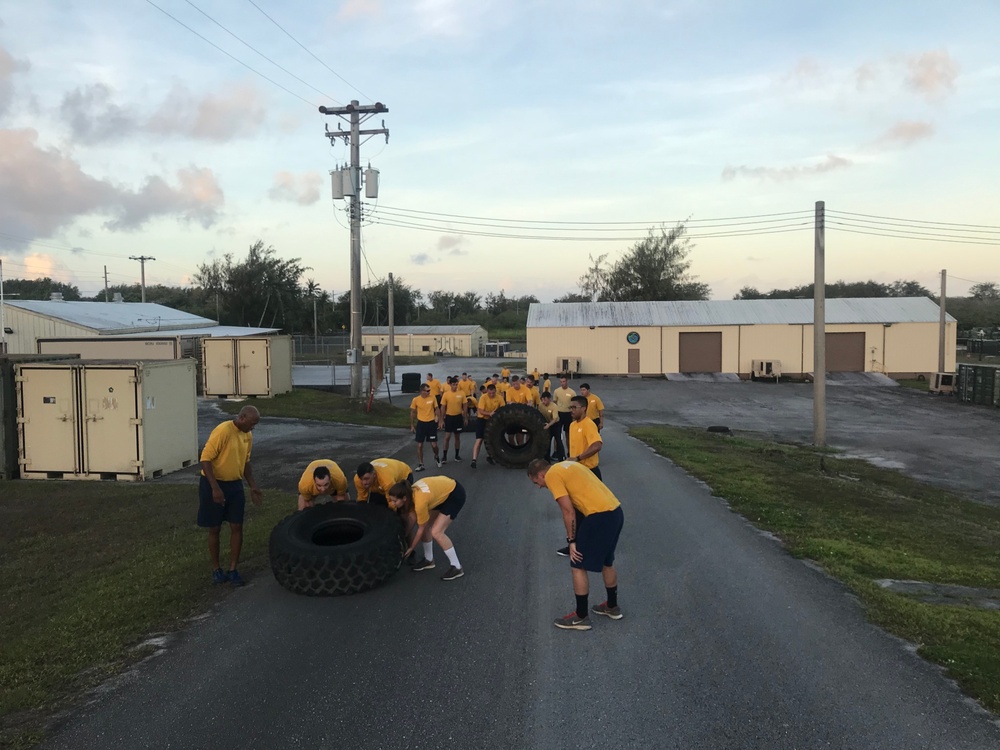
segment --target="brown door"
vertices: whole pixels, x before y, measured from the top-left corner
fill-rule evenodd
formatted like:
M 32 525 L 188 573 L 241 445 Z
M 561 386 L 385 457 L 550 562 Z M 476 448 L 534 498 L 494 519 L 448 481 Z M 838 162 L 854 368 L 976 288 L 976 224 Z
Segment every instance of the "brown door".
M 640 349 L 628 349 L 628 374 L 638 374 L 640 371 Z
M 717 373 L 722 371 L 722 332 L 698 332 L 696 333 L 680 333 L 679 352 L 679 367 L 681 373 Z
M 827 372 L 865 372 L 865 334 L 861 332 L 852 332 L 850 333 L 826 333 L 826 365 Z

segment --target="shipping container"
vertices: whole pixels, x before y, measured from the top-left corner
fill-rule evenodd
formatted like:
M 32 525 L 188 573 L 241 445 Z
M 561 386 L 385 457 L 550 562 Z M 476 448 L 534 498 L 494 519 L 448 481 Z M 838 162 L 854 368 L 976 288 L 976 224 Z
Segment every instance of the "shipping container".
M 290 336 L 264 336 L 260 337 L 216 337 L 203 339 L 202 347 L 203 394 L 207 396 L 229 397 L 239 396 L 271 397 L 292 391 L 292 349 Z
M 196 368 L 193 359 L 142 362 L 110 361 L 88 361 L 16 365 L 18 439 L 20 475 L 27 479 L 62 479 L 144 481 L 198 463 Z
M 960 401 L 996 407 L 1000 407 L 1000 367 L 994 365 L 958 364 L 958 370 L 957 387 L 955 393 Z
M 76 354 L 82 359 L 108 359 L 142 361 L 176 359 L 189 355 L 182 354 L 181 340 L 179 336 L 135 337 L 109 337 L 92 336 L 68 338 L 39 338 L 36 343 L 38 354 Z

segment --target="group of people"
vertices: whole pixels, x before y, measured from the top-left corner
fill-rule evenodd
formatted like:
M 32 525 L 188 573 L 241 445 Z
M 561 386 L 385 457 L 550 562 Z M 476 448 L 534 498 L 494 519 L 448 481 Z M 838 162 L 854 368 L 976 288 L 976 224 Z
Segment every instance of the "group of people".
M 617 620 L 623 616 L 617 602 L 617 575 L 613 561 L 624 518 L 620 503 L 604 482 L 599 466 L 605 405 L 584 382 L 579 395 L 569 387 L 567 375 L 559 375 L 559 387 L 551 391 L 548 373 L 543 378 L 540 393 L 538 372 L 520 377 L 505 369 L 479 386 L 467 375 L 448 377 L 445 387 L 430 374 L 410 406 L 411 428 L 417 443 L 417 466 L 411 471 L 410 465 L 392 458 L 378 458 L 359 464 L 353 480 L 356 501 L 383 505 L 401 514 L 409 543 L 403 555 L 416 573 L 435 569 L 433 543 L 440 545 L 449 565 L 441 580 L 451 581 L 465 576 L 453 543 L 446 533 L 466 502 L 466 490 L 454 477 L 430 475 L 414 481 L 414 472 L 424 471 L 423 444 L 429 441 L 438 468 L 448 461 L 450 439 L 454 437 L 454 461 L 461 462 L 461 433 L 468 427 L 471 414 L 476 417 L 476 437 L 470 466 L 475 469 L 487 420 L 508 403 L 522 403 L 539 409 L 545 417 L 550 439 L 545 459 L 531 461 L 527 475 L 536 486 L 548 489 L 562 512 L 567 543 L 556 552 L 570 559 L 576 608 L 553 624 L 562 629 L 590 630 L 590 612 Z M 249 487 L 252 501 L 259 506 L 263 495 L 254 478 L 251 462 L 252 434 L 261 417 L 255 406 L 245 406 L 236 417 L 214 428 L 201 454 L 198 525 L 207 528 L 213 583 L 245 584 L 238 570 L 245 510 L 244 479 Z M 304 511 L 326 495 L 337 503 L 351 500 L 346 474 L 334 460 L 321 459 L 310 462 L 299 478 L 297 508 Z M 589 609 L 589 572 L 601 572 L 607 595 L 605 601 Z M 220 562 L 220 532 L 223 522 L 230 525 L 230 565 L 225 571 Z M 437 429 L 446 431 L 442 455 L 437 446 Z M 415 558 L 418 546 L 423 557 Z

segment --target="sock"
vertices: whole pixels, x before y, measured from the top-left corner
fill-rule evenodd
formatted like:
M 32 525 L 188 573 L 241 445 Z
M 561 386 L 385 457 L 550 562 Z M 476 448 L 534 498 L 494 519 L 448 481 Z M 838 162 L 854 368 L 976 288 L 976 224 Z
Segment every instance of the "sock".
M 433 542 L 424 542 L 422 543 L 424 558 L 427 561 L 433 561 Z
M 459 455 L 459 451 L 457 448 L 455 452 L 455 457 L 456 459 L 460 457 Z
M 576 603 L 577 608 L 576 613 L 579 618 L 584 618 L 588 616 L 588 594 L 576 595 Z
M 461 567 L 459 560 L 455 551 L 454 547 L 444 550 L 444 552 L 450 563 L 454 568 L 460 569 Z
M 617 595 L 618 589 L 617 585 L 611 588 L 606 588 L 607 596 L 607 605 L 609 608 L 613 608 L 617 606 Z

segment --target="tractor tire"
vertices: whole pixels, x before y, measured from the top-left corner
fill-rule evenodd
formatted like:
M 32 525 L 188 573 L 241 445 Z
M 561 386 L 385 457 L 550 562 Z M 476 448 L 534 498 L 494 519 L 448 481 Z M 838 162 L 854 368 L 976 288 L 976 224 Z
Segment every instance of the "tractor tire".
M 536 409 L 523 404 L 509 404 L 498 409 L 488 421 L 484 435 L 484 440 L 489 454 L 495 462 L 507 468 L 526 468 L 533 459 L 546 457 L 551 436 L 545 426 L 544 416 Z
M 270 536 L 269 551 L 272 572 L 279 583 L 292 592 L 309 596 L 333 596 L 360 593 L 376 587 L 392 576 L 401 565 L 405 541 L 403 523 L 399 516 L 391 510 L 366 503 L 327 503 L 299 511 L 285 518 L 274 527 Z

